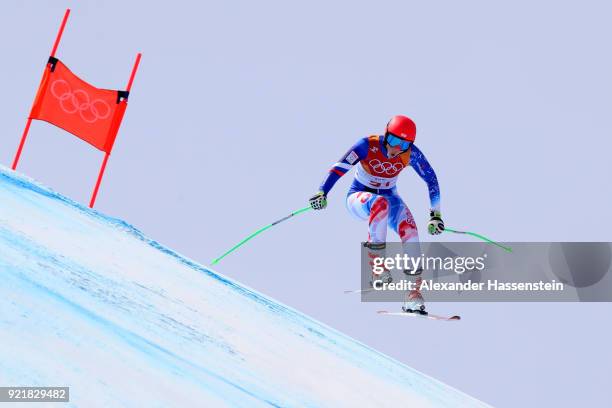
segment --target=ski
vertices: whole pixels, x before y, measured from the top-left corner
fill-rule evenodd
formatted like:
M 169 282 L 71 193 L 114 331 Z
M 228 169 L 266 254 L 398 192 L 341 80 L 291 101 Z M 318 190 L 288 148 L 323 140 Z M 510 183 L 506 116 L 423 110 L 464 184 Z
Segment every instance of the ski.
M 457 315 L 451 316 L 442 316 L 431 314 L 426 314 L 426 315 L 418 313 L 402 312 L 392 312 L 384 310 L 377 311 L 378 314 L 395 316 L 416 317 L 426 318 L 434 320 L 449 321 L 456 321 L 461 319 L 461 317 Z
M 365 293 L 370 292 L 376 290 L 373 288 L 368 288 L 368 289 L 350 290 L 345 290 L 344 292 L 345 294 L 356 293 Z

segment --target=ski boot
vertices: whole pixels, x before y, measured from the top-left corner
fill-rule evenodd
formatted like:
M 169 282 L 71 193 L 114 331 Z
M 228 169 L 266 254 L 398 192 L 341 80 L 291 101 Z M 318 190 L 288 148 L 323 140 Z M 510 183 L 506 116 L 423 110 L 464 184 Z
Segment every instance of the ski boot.
M 388 283 L 386 284 L 393 282 L 393 278 L 391 273 L 389 270 L 385 269 L 383 272 L 377 275 L 373 273 L 371 278 L 370 285 L 373 286 L 374 279 L 375 280 L 379 280 L 383 282 L 381 283 Z
M 373 243 L 367 242 L 363 243 L 364 247 L 368 248 L 368 252 L 369 264 L 371 269 L 371 273 L 370 286 L 373 287 L 373 283 L 376 279 L 388 284 L 394 281 L 391 273 L 388 269 L 384 268 L 384 271 L 380 273 L 374 273 L 374 259 L 379 258 L 384 258 L 385 253 L 386 243 Z
M 418 276 L 422 274 L 424 268 L 420 267 L 418 269 L 414 270 L 410 268 L 406 269 L 404 269 L 404 274 L 406 274 L 408 276 Z
M 425 309 L 425 304 L 424 299 L 419 289 L 422 279 L 420 276 L 415 280 L 416 288 L 408 292 L 405 303 L 402 307 L 402 311 L 408 313 L 417 313 L 423 315 L 427 315 L 428 313 Z

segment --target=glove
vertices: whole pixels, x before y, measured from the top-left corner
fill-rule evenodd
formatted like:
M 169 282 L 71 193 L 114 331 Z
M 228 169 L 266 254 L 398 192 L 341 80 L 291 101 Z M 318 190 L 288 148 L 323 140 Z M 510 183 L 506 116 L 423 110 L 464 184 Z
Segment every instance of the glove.
M 327 207 L 327 201 L 325 193 L 321 191 L 320 191 L 308 200 L 311 207 L 315 210 L 321 210 Z
M 438 211 L 431 210 L 430 215 L 430 220 L 428 224 L 428 232 L 432 235 L 436 235 L 441 234 L 444 230 L 444 223 L 442 219 L 441 218 L 441 213 Z

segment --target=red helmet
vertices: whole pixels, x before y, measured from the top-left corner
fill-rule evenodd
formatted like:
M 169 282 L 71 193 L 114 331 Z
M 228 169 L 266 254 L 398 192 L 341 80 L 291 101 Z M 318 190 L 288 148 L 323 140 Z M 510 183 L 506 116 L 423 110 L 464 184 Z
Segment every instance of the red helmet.
M 416 137 L 416 126 L 414 122 L 409 118 L 405 116 L 399 115 L 395 115 L 388 123 L 386 129 L 386 133 L 390 133 L 402 139 L 407 141 L 414 142 Z

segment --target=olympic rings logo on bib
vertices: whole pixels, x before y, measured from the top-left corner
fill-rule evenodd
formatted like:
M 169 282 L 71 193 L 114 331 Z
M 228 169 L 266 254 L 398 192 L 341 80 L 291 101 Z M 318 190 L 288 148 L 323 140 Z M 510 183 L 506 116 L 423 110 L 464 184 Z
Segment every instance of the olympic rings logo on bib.
M 77 89 L 73 91 L 69 83 L 61 78 L 53 82 L 50 87 L 51 93 L 59 102 L 60 107 L 66 114 L 74 114 L 78 112 L 81 118 L 88 123 L 93 123 L 99 120 L 107 119 L 111 114 L 112 110 L 108 103 L 101 99 L 90 100 L 89 94 L 85 91 L 81 89 Z
M 401 163 L 395 163 L 395 164 L 388 162 L 382 162 L 377 159 L 373 159 L 368 162 L 368 164 L 376 174 L 385 174 L 391 176 L 393 176 L 400 172 L 405 166 Z

